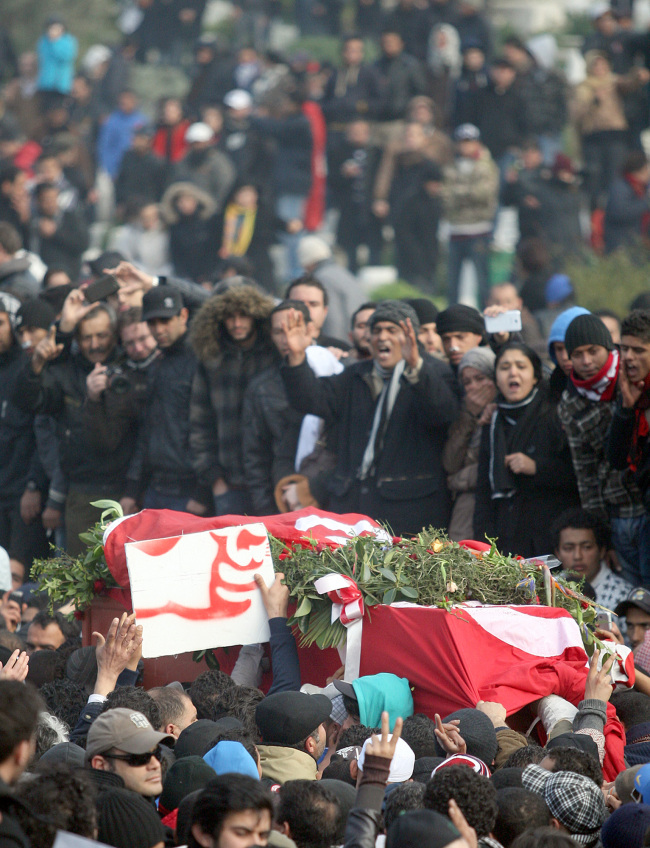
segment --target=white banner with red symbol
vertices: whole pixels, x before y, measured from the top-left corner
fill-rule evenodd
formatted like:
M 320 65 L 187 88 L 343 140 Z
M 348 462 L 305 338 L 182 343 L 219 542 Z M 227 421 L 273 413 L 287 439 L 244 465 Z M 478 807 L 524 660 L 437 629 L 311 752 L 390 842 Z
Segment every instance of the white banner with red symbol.
M 274 572 L 267 532 L 263 524 L 257 523 L 178 536 L 127 543 L 125 549 L 132 599 L 137 623 L 143 626 L 143 656 L 148 658 L 179 654 L 189 651 L 269 641 L 268 621 L 260 593 L 253 578 L 259 573 L 269 587 L 274 581 Z

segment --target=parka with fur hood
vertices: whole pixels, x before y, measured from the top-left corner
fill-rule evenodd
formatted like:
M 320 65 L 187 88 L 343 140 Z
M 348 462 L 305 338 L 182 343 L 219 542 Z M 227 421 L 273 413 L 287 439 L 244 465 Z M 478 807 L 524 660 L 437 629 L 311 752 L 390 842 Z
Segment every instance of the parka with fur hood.
M 242 458 L 241 413 L 244 394 L 251 378 L 278 361 L 279 355 L 270 338 L 268 318 L 274 306 L 274 301 L 262 292 L 252 283 L 234 284 L 226 292 L 213 296 L 201 307 L 192 324 L 191 341 L 200 363 L 193 383 L 190 411 L 190 443 L 195 471 L 202 482 L 212 487 L 216 480 L 222 477 L 230 488 L 247 489 Z M 248 347 L 236 344 L 230 337 L 225 326 L 225 319 L 238 311 L 254 319 L 256 335 L 254 342 Z

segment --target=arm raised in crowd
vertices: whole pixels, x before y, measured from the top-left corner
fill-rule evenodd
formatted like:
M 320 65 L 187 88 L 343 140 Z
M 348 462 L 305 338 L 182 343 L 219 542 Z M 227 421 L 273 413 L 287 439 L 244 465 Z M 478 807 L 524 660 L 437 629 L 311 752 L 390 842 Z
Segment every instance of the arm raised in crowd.
M 301 683 L 300 669 L 297 650 L 293 633 L 287 623 L 288 615 L 289 589 L 283 582 L 284 574 L 276 573 L 274 583 L 268 588 L 260 575 L 255 575 L 255 581 L 260 591 L 269 620 L 271 656 L 273 675 L 273 682 L 268 694 L 284 691 L 300 691 Z

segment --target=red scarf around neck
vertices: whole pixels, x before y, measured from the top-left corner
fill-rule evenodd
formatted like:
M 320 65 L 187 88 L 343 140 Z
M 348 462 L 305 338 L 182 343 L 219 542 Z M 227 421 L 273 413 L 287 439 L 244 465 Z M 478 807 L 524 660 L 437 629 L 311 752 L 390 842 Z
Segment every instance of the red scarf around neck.
M 613 399 L 616 387 L 620 364 L 619 350 L 611 351 L 606 362 L 596 375 L 585 380 L 581 380 L 576 376 L 575 371 L 572 371 L 570 378 L 578 393 L 590 400 L 597 402 L 608 402 Z

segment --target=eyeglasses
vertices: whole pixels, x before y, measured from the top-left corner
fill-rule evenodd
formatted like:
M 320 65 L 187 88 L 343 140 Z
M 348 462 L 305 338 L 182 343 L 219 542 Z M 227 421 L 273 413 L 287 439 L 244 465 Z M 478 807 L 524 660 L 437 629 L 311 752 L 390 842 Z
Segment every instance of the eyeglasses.
M 150 761 L 152 757 L 156 759 L 160 762 L 162 758 L 162 753 L 161 746 L 159 745 L 152 751 L 139 754 L 110 754 L 106 753 L 102 755 L 104 758 L 111 759 L 121 760 L 127 763 L 128 766 L 135 767 L 139 767 L 147 765 Z

